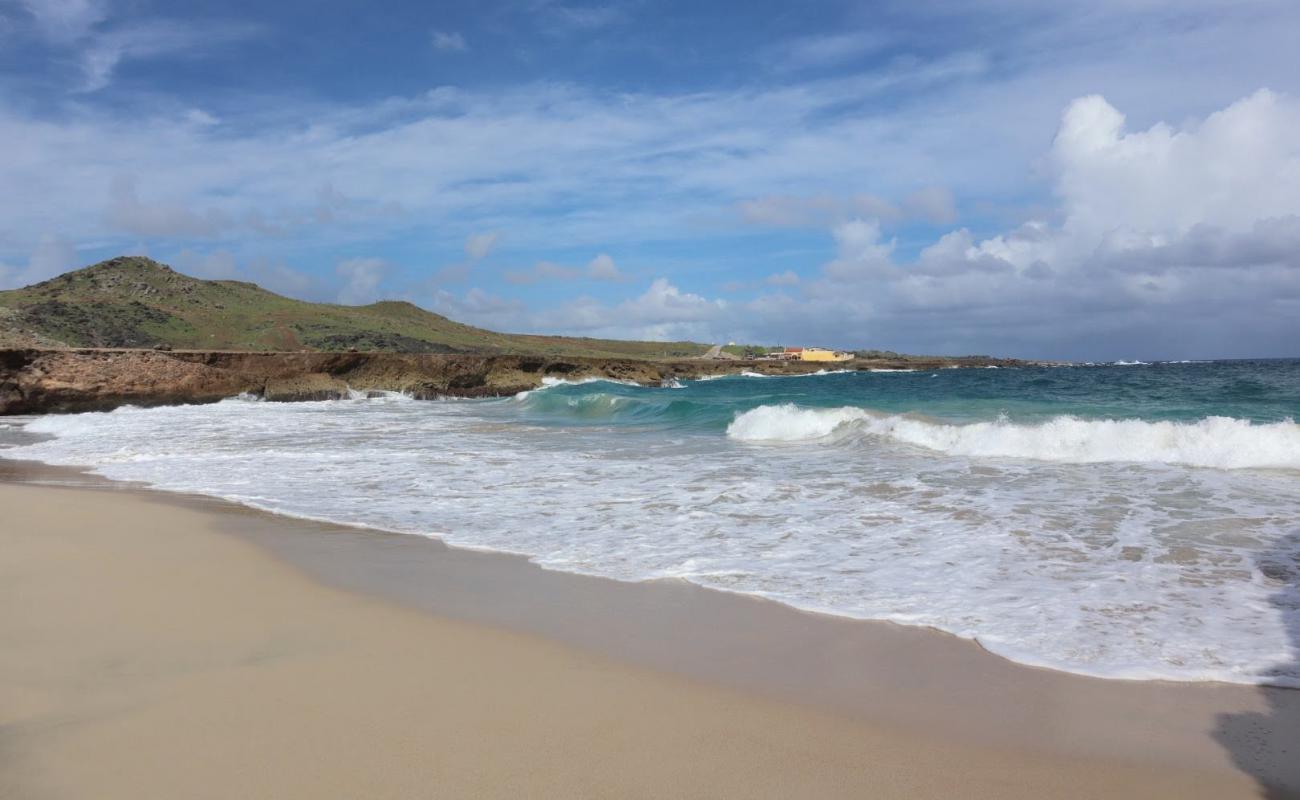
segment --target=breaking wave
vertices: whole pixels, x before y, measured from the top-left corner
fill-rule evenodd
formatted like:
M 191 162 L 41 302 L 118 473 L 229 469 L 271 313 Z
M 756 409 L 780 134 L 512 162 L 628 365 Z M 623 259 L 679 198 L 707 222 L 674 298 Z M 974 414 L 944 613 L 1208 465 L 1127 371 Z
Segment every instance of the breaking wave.
M 1300 362 L 1158 365 L 1142 369 L 933 370 L 912 376 L 859 373 L 790 380 L 683 381 L 680 389 L 558 379 L 513 398 L 433 402 L 361 392 L 339 400 L 284 404 L 246 396 L 206 406 L 177 406 L 37 418 L 20 433 L 0 428 L 0 456 L 88 467 L 107 478 L 224 498 L 278 513 L 442 538 L 450 544 L 527 555 L 547 568 L 627 580 L 675 579 L 776 600 L 806 610 L 939 628 L 1020 662 L 1103 677 L 1211 680 L 1300 686 L 1292 637 L 1300 595 L 1292 566 L 1300 556 L 1294 523 L 1300 512 Z
M 1131 462 L 1172 464 L 1223 469 L 1272 468 L 1300 470 L 1300 426 L 1291 420 L 1260 424 L 1228 417 L 1212 416 L 1193 422 L 1085 419 L 1062 415 L 1041 424 L 1017 424 L 1004 419 L 966 424 L 945 424 L 908 416 L 888 415 L 861 408 L 812 409 L 783 404 L 763 406 L 737 414 L 726 433 L 732 439 L 751 442 L 793 442 L 843 438 L 854 434 L 878 437 L 952 455 L 991 458 L 1016 458 L 1069 463 Z

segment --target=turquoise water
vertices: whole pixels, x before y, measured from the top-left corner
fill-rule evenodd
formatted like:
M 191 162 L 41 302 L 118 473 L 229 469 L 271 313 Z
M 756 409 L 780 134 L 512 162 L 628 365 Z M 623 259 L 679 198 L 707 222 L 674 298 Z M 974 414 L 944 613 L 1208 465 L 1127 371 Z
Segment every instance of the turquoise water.
M 678 580 L 772 599 L 811 611 L 939 628 L 1018 661 L 1096 676 L 1300 685 L 1300 425 L 1300 360 L 721 378 L 649 388 L 607 382 L 561 383 L 498 400 L 424 402 L 400 396 L 288 405 L 238 398 L 216 404 L 44 417 L 25 426 L 44 440 L 0 451 L 7 456 L 89 467 L 109 478 L 146 482 L 161 489 L 208 494 L 276 512 L 442 538 L 451 544 L 524 554 L 547 568 L 630 580 Z
M 1014 422 L 1036 423 L 1066 414 L 1088 419 L 1124 419 L 1192 421 L 1217 415 L 1266 424 L 1300 418 L 1300 360 L 1264 360 L 1059 368 L 956 369 L 910 372 L 842 372 L 803 378 L 730 377 L 717 380 L 684 382 L 683 390 L 663 395 L 605 382 L 555 387 L 531 400 L 526 417 L 537 424 L 627 424 L 724 430 L 736 413 L 764 405 L 790 403 L 806 408 L 863 407 L 889 413 L 914 413 L 957 423 L 1006 418 Z

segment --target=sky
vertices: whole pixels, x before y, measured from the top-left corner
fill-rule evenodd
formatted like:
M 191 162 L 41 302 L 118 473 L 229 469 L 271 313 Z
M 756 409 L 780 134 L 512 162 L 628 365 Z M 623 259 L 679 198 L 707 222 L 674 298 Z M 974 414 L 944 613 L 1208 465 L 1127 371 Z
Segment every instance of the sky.
M 959 0 L 855 2 L 549 2 L 153 2 L 149 0 L 0 0 L 0 289 L 28 284 L 120 254 L 144 254 L 198 277 L 249 280 L 294 298 L 353 304 L 400 298 L 460 321 L 504 331 L 1090 360 L 1300 356 L 1300 4 L 1290 0 Z

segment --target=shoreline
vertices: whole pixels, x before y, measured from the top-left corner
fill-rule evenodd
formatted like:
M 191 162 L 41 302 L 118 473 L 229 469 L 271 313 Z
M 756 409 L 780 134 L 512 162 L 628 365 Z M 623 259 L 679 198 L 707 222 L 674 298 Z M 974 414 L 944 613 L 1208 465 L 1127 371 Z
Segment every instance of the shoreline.
M 1051 673 L 1087 681 L 1165 685 L 1173 687 L 1218 687 L 1224 690 L 1258 690 L 1300 693 L 1300 683 L 1230 681 L 1212 677 L 1178 679 L 1159 675 L 1095 674 L 1008 656 L 986 646 L 975 637 L 969 637 L 931 625 L 880 618 L 860 617 L 825 609 L 803 607 L 792 602 L 747 591 L 711 586 L 682 578 L 622 578 L 546 567 L 533 561 L 533 554 L 448 542 L 442 535 L 418 533 L 268 509 L 219 496 L 160 488 L 141 482 L 117 480 L 93 473 L 90 468 L 0 457 L 0 483 L 41 483 L 32 476 L 48 474 L 55 484 L 82 488 L 137 491 L 154 498 L 203 507 L 214 505 L 223 512 L 243 512 L 294 522 L 318 532 L 355 534 L 361 543 L 352 546 L 364 548 L 367 536 L 400 537 L 426 543 L 409 545 L 417 550 L 427 544 L 444 553 L 524 562 L 523 570 L 621 586 L 680 586 L 677 590 L 740 598 L 747 602 L 774 605 L 781 613 L 803 615 L 835 625 L 859 625 L 922 633 L 951 640 L 1014 668 Z M 239 527 L 230 527 L 228 533 L 246 538 L 298 568 L 312 573 L 322 582 L 348 587 L 363 594 L 382 596 L 413 607 L 423 607 L 444 614 L 439 604 L 416 596 L 409 591 L 375 583 L 371 576 L 342 574 L 336 565 L 312 564 L 321 555 L 310 547 L 283 542 L 283 536 L 251 536 Z M 488 614 L 484 619 L 496 625 L 502 621 Z M 533 621 L 525 620 L 518 626 L 531 629 Z
M 1242 770 L 1300 796 L 1300 767 L 1277 750 L 1280 742 L 1300 740 L 1300 692 L 1272 687 L 1094 679 L 1010 662 L 970 642 L 938 631 L 806 612 L 759 598 L 717 591 L 675 581 L 629 583 L 545 570 L 519 556 L 453 548 L 432 539 L 283 517 L 207 497 L 160 492 L 107 481 L 72 469 L 0 461 L 0 489 L 8 491 L 39 481 L 70 483 L 78 488 L 26 487 L 31 490 L 79 493 L 132 500 L 133 516 L 150 507 L 203 516 L 223 537 L 239 539 L 327 593 L 341 590 L 357 601 L 413 611 L 421 618 L 532 639 L 614 665 L 610 670 L 647 670 L 657 677 L 742 695 L 748 702 L 789 706 L 845 724 L 960 747 L 992 747 L 1028 760 L 1084 759 L 1171 774 L 1198 773 L 1197 785 L 1217 785 L 1221 796 L 1250 796 Z M 1249 730 L 1238 730 L 1237 719 L 1250 722 Z

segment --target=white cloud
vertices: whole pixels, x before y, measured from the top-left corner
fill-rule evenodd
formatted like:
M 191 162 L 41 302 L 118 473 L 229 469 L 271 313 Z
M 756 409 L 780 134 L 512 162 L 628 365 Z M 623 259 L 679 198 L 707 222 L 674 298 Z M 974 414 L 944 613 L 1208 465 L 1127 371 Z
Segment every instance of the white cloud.
M 889 37 L 880 31 L 857 30 L 837 33 L 801 37 L 782 44 L 770 58 L 779 69 L 794 70 L 834 66 L 880 50 L 889 44 Z
M 437 289 L 425 304 L 431 310 L 458 321 L 469 322 L 494 330 L 506 332 L 521 332 L 519 321 L 526 318 L 527 308 L 521 301 L 502 298 L 476 287 L 469 290 L 462 298 L 442 289 Z
M 0 242 L 21 251 L 56 212 L 65 235 L 77 240 L 122 233 L 93 224 L 112 216 L 96 206 L 116 174 L 136 175 L 142 192 L 205 217 L 211 209 L 235 222 L 219 235 L 293 237 L 319 245 L 333 237 L 353 241 L 360 226 L 373 239 L 411 230 L 416 220 L 435 220 L 457 236 L 506 225 L 520 250 L 560 241 L 597 250 L 628 242 L 705 235 L 693 221 L 745 203 L 741 216 L 767 225 L 825 226 L 860 216 L 894 222 L 905 212 L 896 207 L 920 186 L 942 186 L 958 197 L 1023 191 L 1021 155 L 1001 145 L 1005 131 L 970 123 L 998 107 L 989 101 L 972 108 L 930 100 L 941 87 L 982 73 L 984 61 L 960 54 L 943 61 L 891 66 L 882 71 L 784 86 L 684 93 L 613 93 L 543 82 L 484 93 L 443 86 L 419 96 L 352 106 L 295 106 L 245 119 L 227 112 L 219 125 L 176 125 L 176 109 L 136 110 L 121 116 L 86 105 L 62 116 L 29 116 L 19 107 L 0 108 L 0 183 L 32 187 L 27 197 L 0 198 Z M 885 91 L 928 100 L 903 104 L 887 114 L 844 113 L 877 99 Z M 129 225 L 128 235 L 168 236 L 164 225 L 146 234 Z M 318 227 L 346 222 L 353 229 L 324 233 Z M 316 196 L 323 183 L 333 190 L 328 198 Z M 578 196 L 580 207 L 556 211 Z
M 586 275 L 593 280 L 612 281 L 624 280 L 626 276 L 621 272 L 612 257 L 604 253 L 600 253 L 587 264 Z
M 336 267 L 336 274 L 345 280 L 338 294 L 338 303 L 348 305 L 361 305 L 374 302 L 379 299 L 379 286 L 390 270 L 390 265 L 381 258 L 355 258 L 340 262 Z
M 134 178 L 120 174 L 111 180 L 105 217 L 109 224 L 116 228 L 134 235 L 154 237 L 211 237 L 229 228 L 233 223 L 228 215 L 217 209 L 208 209 L 202 212 L 195 212 L 178 202 L 144 203 L 139 199 Z
M 462 34 L 458 32 L 434 30 L 431 34 L 431 41 L 433 48 L 441 52 L 465 52 L 468 48 L 467 42 Z
M 571 281 L 584 278 L 595 281 L 622 281 L 627 278 L 608 254 L 602 253 L 596 256 L 582 269 L 548 261 L 537 262 L 530 270 L 509 270 L 502 274 L 507 283 L 518 285 L 526 285 L 562 281 Z
M 588 32 L 607 27 L 623 19 L 624 11 L 616 5 L 571 6 L 558 4 L 539 3 L 544 29 L 551 34 L 563 34 L 573 32 Z
M 958 217 L 952 192 L 945 188 L 932 186 L 916 190 L 908 194 L 902 201 L 903 213 L 910 217 L 921 219 L 937 224 L 952 224 Z
M 794 286 L 800 284 L 800 279 L 799 275 L 789 269 L 785 271 L 767 276 L 764 280 L 765 284 L 773 286 Z
M 824 227 L 858 217 L 869 217 L 881 220 L 897 221 L 902 219 L 903 215 L 899 208 L 885 199 L 867 193 L 859 193 L 851 196 L 836 196 L 825 194 L 810 196 L 782 195 L 771 195 L 743 201 L 739 205 L 740 216 L 748 223 L 774 227 Z
M 1068 106 L 1049 156 L 1060 206 L 1054 222 L 1032 221 L 980 241 L 964 228 L 947 233 L 909 262 L 896 258 L 897 242 L 884 236 L 877 219 L 851 219 L 832 228 L 837 255 L 812 279 L 795 283 L 786 275 L 771 276 L 768 285 L 798 287 L 799 295 L 772 294 L 736 304 L 707 299 L 659 278 L 644 295 L 618 304 L 584 299 L 555 312 L 534 315 L 532 323 L 580 333 L 758 341 L 818 341 L 830 345 L 961 353 L 974 349 L 1044 357 L 1291 355 L 1300 335 L 1300 100 L 1261 91 L 1179 129 L 1163 124 L 1129 132 L 1120 113 L 1099 97 L 1085 97 Z
M 198 108 L 193 108 L 185 112 L 184 117 L 185 121 L 193 125 L 206 127 L 216 125 L 220 123 L 220 119 L 210 113 Z
M 495 247 L 500 238 L 500 234 L 496 231 L 469 235 L 465 240 L 464 249 L 467 256 L 474 261 L 478 261 L 487 257 Z
M 509 270 L 503 273 L 504 279 L 509 283 L 517 285 L 528 285 L 549 282 L 574 280 L 582 275 L 580 270 L 549 261 L 539 261 L 529 270 Z
M 259 31 L 255 26 L 222 22 L 209 22 L 199 25 L 162 20 L 148 20 L 112 28 L 93 34 L 79 48 L 83 78 L 81 92 L 93 92 L 104 88 L 112 81 L 115 71 L 123 61 L 153 59 L 165 56 L 191 58 L 204 56 L 216 47 L 250 38 Z
M 244 279 L 249 280 L 269 290 L 289 297 L 311 299 L 324 299 L 325 289 L 317 277 L 282 263 L 267 261 L 263 259 L 253 259 L 247 266 Z
M 1064 228 L 1071 236 L 1092 237 L 1120 230 L 1156 236 L 1184 233 L 1196 224 L 1210 224 L 1229 230 L 1242 230 L 1263 217 L 1300 212 L 1300 102 L 1262 89 L 1197 123 L 1178 130 L 1161 122 L 1144 131 L 1126 132 L 1124 116 L 1098 95 L 1075 100 L 1066 111 L 1052 149 L 1051 162 L 1056 173 L 1057 191 L 1067 216 Z
M 664 278 L 657 278 L 640 296 L 612 305 L 603 304 L 592 298 L 580 298 L 560 308 L 535 314 L 531 321 L 537 330 L 560 330 L 570 333 L 595 336 L 619 336 L 653 340 L 708 339 L 722 316 L 727 312 L 728 304 L 725 300 L 710 300 L 697 294 L 683 291 Z
M 36 282 L 56 276 L 77 266 L 78 258 L 76 251 L 71 243 L 56 236 L 45 235 L 32 254 L 24 279 L 29 282 Z
M 769 195 L 743 201 L 737 205 L 741 218 L 749 224 L 773 227 L 805 227 L 822 228 L 839 224 L 857 218 L 869 218 L 892 224 L 920 220 L 936 224 L 951 224 L 958 216 L 951 190 L 938 186 L 929 186 L 907 192 L 899 202 L 892 202 L 876 195 L 861 192 L 848 195 Z
M 896 246 L 895 240 L 883 241 L 879 221 L 855 219 L 837 226 L 832 232 L 839 255 L 823 269 L 828 276 L 839 278 L 874 277 L 882 269 L 891 264 L 891 255 Z
M 79 266 L 77 252 L 70 242 L 57 236 L 46 234 L 41 237 L 29 256 L 25 267 L 0 263 L 0 289 L 22 287 L 43 281 Z
M 834 230 L 858 220 L 878 228 L 865 250 L 841 252 L 818 280 L 815 259 L 797 269 L 805 278 L 796 288 L 762 284 L 760 266 L 746 290 L 768 292 L 745 315 L 717 311 L 718 325 L 896 338 L 897 347 L 999 346 L 1057 355 L 1049 314 L 1074 327 L 1067 343 L 1142 324 L 1142 332 L 1185 329 L 1188 311 L 1212 314 L 1231 341 L 1262 343 L 1294 317 L 1293 194 L 1296 91 L 1300 86 L 1289 41 L 1300 13 L 1296 3 L 1091 5 L 1087 14 L 1053 8 L 1027 19 L 1018 0 L 919 9 L 918 13 L 1021 22 L 1003 41 L 972 37 L 982 49 L 929 60 L 905 57 L 862 73 L 819 79 L 797 77 L 701 91 L 620 92 L 541 82 L 486 92 L 442 86 L 422 95 L 351 105 L 289 103 L 223 112 L 220 124 L 176 123 L 195 100 L 113 111 L 96 96 L 50 103 L 37 114 L 21 102 L 0 106 L 0 184 L 25 189 L 0 195 L 0 259 L 22 265 L 47 230 L 101 248 L 143 245 L 167 252 L 201 235 L 230 250 L 348 247 L 404 239 L 453 251 L 474 231 L 508 229 L 513 251 L 633 252 L 651 242 L 682 249 L 723 236 L 784 236 L 740 223 Z M 64 29 L 86 47 L 121 27 L 89 3 L 73 6 Z M 959 204 L 964 226 L 926 247 L 893 227 L 911 218 L 945 225 Z M 1071 97 L 1103 93 L 1111 102 L 1084 101 L 1062 124 L 1056 143 L 1043 155 L 1056 119 Z M 1043 186 L 1055 190 L 1054 203 L 1025 178 L 1035 154 Z M 125 44 L 104 73 L 151 48 Z M 1266 83 L 1281 91 L 1249 98 L 1234 110 L 1231 101 Z M 671 285 L 698 288 L 680 269 L 667 273 Z M 1133 47 L 1112 48 L 1115 32 L 1133 33 Z M 1210 309 L 1197 296 L 1255 310 Z M 122 175 L 133 176 L 130 191 L 110 192 Z M 1111 106 L 1131 111 L 1128 128 Z
M 108 17 L 108 3 L 103 0 L 22 0 L 22 4 L 31 16 L 42 36 L 56 43 L 71 43 L 85 37 L 94 27 Z
M 229 251 L 219 250 L 204 255 L 185 250 L 176 256 L 174 266 L 181 272 L 199 278 L 213 280 L 221 280 L 238 279 L 240 272 L 235 258 Z
M 110 3 L 105 0 L 20 0 L 33 20 L 36 33 L 49 45 L 71 51 L 78 61 L 82 75 L 78 91 L 95 92 L 109 85 L 118 66 L 124 61 L 168 56 L 189 58 L 207 54 L 214 47 L 249 38 L 258 32 L 257 27 L 248 24 L 209 20 L 197 25 L 162 19 L 146 19 L 128 22 L 115 22 L 112 18 Z
M 210 280 L 236 280 L 254 283 L 269 291 L 295 298 L 321 301 L 334 299 L 336 295 L 324 282 L 314 276 L 280 262 L 259 258 L 240 260 L 232 252 L 222 249 L 206 252 L 184 249 L 166 259 L 177 270 L 187 275 Z

